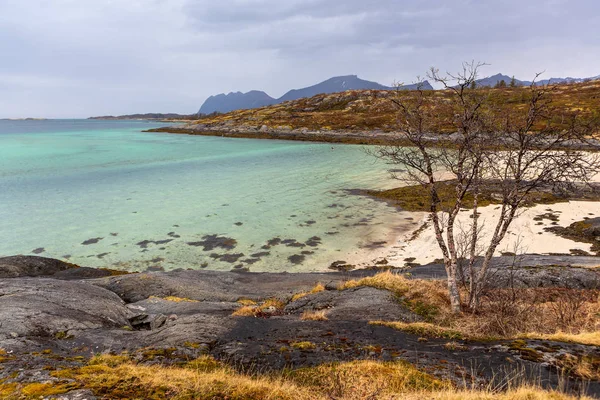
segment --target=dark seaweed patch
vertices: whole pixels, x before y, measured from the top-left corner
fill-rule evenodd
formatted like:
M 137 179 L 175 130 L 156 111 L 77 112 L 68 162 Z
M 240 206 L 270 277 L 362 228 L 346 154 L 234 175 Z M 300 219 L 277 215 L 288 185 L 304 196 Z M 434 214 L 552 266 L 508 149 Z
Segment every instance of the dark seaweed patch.
M 233 254 L 220 254 L 214 253 L 209 256 L 215 260 L 219 260 L 224 262 L 233 263 L 237 262 L 239 259 L 245 256 L 243 253 Z
M 306 257 L 304 256 L 306 255 L 302 255 L 296 254 L 298 255 L 293 255 L 288 257 L 288 260 L 293 264 L 297 265 L 303 263 Z
M 278 245 L 282 243 L 282 240 L 279 238 L 274 238 L 267 241 L 267 243 L 268 246 L 274 246 Z
M 203 251 L 211 251 L 217 248 L 221 248 L 226 250 L 230 250 L 234 249 L 237 245 L 237 241 L 235 239 L 222 236 L 214 235 L 204 235 L 201 241 L 195 242 L 188 242 L 187 244 L 190 246 L 199 247 L 203 247 Z
M 251 253 L 251 257 L 256 258 L 261 258 L 267 256 L 268 256 L 272 253 L 266 251 L 264 252 L 260 252 L 252 254 Z
M 97 237 L 99 238 L 93 238 L 86 240 L 85 241 L 80 244 L 82 245 L 88 245 L 95 244 L 102 240 L 104 238 L 100 237 Z
M 162 240 L 156 241 L 146 240 L 136 243 L 136 245 L 137 245 L 143 249 L 147 249 L 150 244 L 160 245 L 169 243 L 173 241 L 173 239 L 164 239 L 166 240 Z
M 321 238 L 316 236 L 312 236 L 305 244 L 311 247 L 318 247 L 321 243 Z

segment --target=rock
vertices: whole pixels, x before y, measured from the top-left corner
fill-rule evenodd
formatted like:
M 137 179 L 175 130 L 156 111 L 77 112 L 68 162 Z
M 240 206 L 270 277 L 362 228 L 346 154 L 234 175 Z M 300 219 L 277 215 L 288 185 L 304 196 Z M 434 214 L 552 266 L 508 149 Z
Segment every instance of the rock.
M 338 274 L 296 274 L 223 272 L 202 270 L 185 271 L 158 273 L 141 273 L 90 280 L 91 283 L 107 289 L 117 294 L 127 303 L 136 303 L 151 297 L 163 297 L 174 296 L 187 299 L 205 302 L 234 302 L 241 298 L 260 299 L 275 298 L 286 299 L 301 291 L 309 291 L 319 282 L 324 280 L 341 282 L 344 277 Z
M 29 337 L 51 338 L 65 335 L 69 332 L 92 329 L 101 329 L 118 328 L 129 325 L 128 318 L 133 317 L 132 313 L 118 296 L 107 290 L 87 283 L 42 279 L 15 278 L 0 281 L 0 343 L 6 339 Z
M 58 260 L 44 257 L 18 255 L 16 256 L 4 257 L 0 258 L 0 278 L 13 278 L 29 276 L 29 277 L 44 276 L 48 276 L 53 275 L 59 272 L 78 268 L 78 266 Z
M 88 390 L 77 390 L 73 391 L 59 395 L 49 396 L 48 399 L 59 400 L 96 400 L 97 398 L 92 391 Z
M 288 304 L 284 309 L 285 313 L 297 314 L 301 312 L 327 309 L 327 319 L 332 320 L 363 321 L 380 320 L 413 322 L 423 320 L 420 316 L 413 313 L 398 302 L 390 292 L 370 287 L 361 287 L 353 289 L 328 291 L 311 294 Z
M 534 288 L 539 287 L 556 287 L 574 289 L 596 289 L 600 288 L 600 271 L 586 268 L 566 267 L 529 267 L 516 269 L 504 268 L 495 268 L 490 270 L 489 285 L 492 287 L 508 287 L 512 286 L 521 288 L 526 287 Z
M 129 319 L 129 321 L 134 330 L 155 330 L 161 327 L 166 323 L 167 319 L 166 315 L 160 314 L 139 314 Z

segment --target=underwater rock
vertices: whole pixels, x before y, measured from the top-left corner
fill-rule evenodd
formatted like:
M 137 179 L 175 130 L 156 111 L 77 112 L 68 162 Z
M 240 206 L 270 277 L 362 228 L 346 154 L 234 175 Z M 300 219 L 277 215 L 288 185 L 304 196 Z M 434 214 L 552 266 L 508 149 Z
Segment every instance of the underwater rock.
M 234 249 L 237 245 L 237 241 L 235 239 L 222 236 L 214 235 L 204 235 L 201 241 L 186 243 L 190 246 L 199 247 L 203 247 L 203 251 L 211 251 L 217 248 L 221 248 L 226 250 L 230 250 Z
M 93 238 L 86 240 L 85 241 L 80 244 L 82 245 L 88 245 L 95 244 L 102 240 L 103 238 L 104 237 L 99 237 L 97 238 Z

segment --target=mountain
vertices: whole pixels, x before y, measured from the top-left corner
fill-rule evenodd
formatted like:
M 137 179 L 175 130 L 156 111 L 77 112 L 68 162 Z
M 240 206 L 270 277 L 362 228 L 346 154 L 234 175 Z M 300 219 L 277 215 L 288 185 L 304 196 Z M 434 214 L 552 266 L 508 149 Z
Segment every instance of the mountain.
M 476 86 L 481 87 L 493 87 L 503 80 L 507 86 L 511 83 L 512 77 L 498 73 L 498 74 L 488 77 L 476 80 Z M 515 78 L 515 82 L 517 86 L 521 86 L 530 85 L 532 82 L 521 81 Z
M 541 79 L 535 82 L 537 86 L 552 84 L 577 83 L 581 83 L 587 81 L 593 81 L 600 80 L 600 75 L 596 76 L 587 78 L 574 78 L 570 77 L 562 78 L 557 78 Z M 512 77 L 498 73 L 498 74 L 482 79 L 476 80 L 477 86 L 482 87 L 493 87 L 501 81 L 504 80 L 507 86 L 511 83 Z M 530 81 L 523 81 L 515 78 L 515 82 L 517 86 L 530 86 L 532 82 Z
M 188 115 L 184 115 L 175 113 L 146 113 L 144 114 L 134 114 L 115 116 L 110 115 L 104 116 L 97 116 L 87 118 L 93 120 L 171 120 L 173 119 L 190 120 L 198 118 L 197 114 Z
M 234 92 L 227 94 L 221 94 L 209 97 L 202 106 L 199 111 L 200 114 L 210 114 L 214 112 L 224 113 L 240 109 L 247 109 L 258 108 L 270 105 L 275 104 L 276 100 L 264 92 L 254 90 L 246 93 Z
M 360 79 L 355 75 L 334 77 L 312 86 L 304 88 L 291 90 L 278 99 L 274 99 L 264 92 L 260 91 L 253 91 L 246 93 L 239 92 L 219 95 L 209 97 L 201 107 L 199 112 L 203 114 L 209 114 L 215 112 L 219 112 L 224 113 L 240 109 L 252 109 L 298 99 L 311 97 L 320 94 L 328 94 L 342 92 L 349 90 L 391 90 L 395 88 L 382 85 L 378 83 Z M 417 88 L 418 84 L 413 84 L 400 87 L 401 90 L 413 90 Z M 423 89 L 428 90 L 434 90 L 427 80 L 421 83 Z

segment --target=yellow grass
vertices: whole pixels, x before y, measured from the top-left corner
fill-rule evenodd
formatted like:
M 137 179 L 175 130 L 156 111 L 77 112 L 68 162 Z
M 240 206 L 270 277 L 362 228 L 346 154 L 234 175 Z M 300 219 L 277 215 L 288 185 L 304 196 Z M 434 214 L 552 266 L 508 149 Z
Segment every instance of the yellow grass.
M 243 305 L 231 315 L 233 316 L 256 316 L 268 309 L 272 307 L 279 311 L 285 307 L 284 303 L 276 299 L 269 299 L 258 305 L 252 305 L 248 302 L 244 302 L 250 305 Z M 237 302 L 241 304 L 245 304 L 239 301 Z
M 372 321 L 368 324 L 380 326 L 385 326 L 412 334 L 424 337 L 454 339 L 462 339 L 463 335 L 458 331 L 438 326 L 430 323 L 418 322 L 411 323 L 397 322 Z
M 240 299 L 236 302 L 244 306 L 251 306 L 256 305 L 258 304 L 254 301 L 250 299 Z
M 600 331 L 594 332 L 584 332 L 577 334 L 571 334 L 562 332 L 558 332 L 553 334 L 544 334 L 532 332 L 519 335 L 519 338 L 544 340 L 584 344 L 589 345 L 600 346 Z
M 551 391 L 547 391 L 533 387 L 520 387 L 522 388 L 512 389 L 502 393 L 479 391 L 447 391 L 420 393 L 409 394 L 402 397 L 403 400 L 494 400 L 585 400 L 592 400 L 591 397 L 585 396 L 577 397 Z
M 181 302 L 189 302 L 196 303 L 199 301 L 195 300 L 186 298 L 177 297 L 175 296 L 171 296 L 163 297 L 164 298 L 159 297 L 151 296 L 150 299 L 160 299 L 172 302 L 180 303 Z
M 177 400 L 191 399 L 284 400 L 324 400 L 334 398 L 338 400 L 380 399 L 384 400 L 399 399 L 417 400 L 428 399 L 451 400 L 516 400 L 520 399 L 535 400 L 549 399 L 558 400 L 570 400 L 574 397 L 531 387 L 515 388 L 503 393 L 471 390 L 463 391 L 455 389 L 452 384 L 420 371 L 408 362 L 387 362 L 361 361 L 328 364 L 268 375 L 243 375 L 206 355 L 179 367 L 137 365 L 125 356 L 103 356 L 95 357 L 88 366 L 52 372 L 57 382 L 20 384 L 0 382 L 0 393 L 3 399 L 36 398 L 83 388 L 91 390 L 97 397 L 157 400 L 167 398 Z
M 320 283 L 318 283 L 315 287 L 308 292 L 304 292 L 298 293 L 293 296 L 292 295 L 291 302 L 296 301 L 309 295 L 309 294 L 313 294 L 321 292 L 325 290 L 325 286 Z
M 318 311 L 307 311 L 303 312 L 301 316 L 301 320 L 318 321 L 324 321 L 328 320 L 325 310 L 320 310 Z
M 600 345 L 600 302 L 593 291 L 583 291 L 545 288 L 533 289 L 519 289 L 515 301 L 509 291 L 500 289 L 492 290 L 482 301 L 481 307 L 477 313 L 453 314 L 450 309 L 445 281 L 434 281 L 410 279 L 390 271 L 386 271 L 370 277 L 345 282 L 338 289 L 343 290 L 364 286 L 374 287 L 392 292 L 401 304 L 423 318 L 424 322 L 410 323 L 391 321 L 373 321 L 374 325 L 384 325 L 423 337 L 442 337 L 452 339 L 481 340 L 522 338 L 550 340 L 595 345 Z M 569 310 L 577 304 L 577 313 Z M 463 299 L 467 297 L 467 293 L 463 293 Z M 564 334 L 560 329 L 570 332 Z M 583 299 L 578 305 L 578 298 Z

